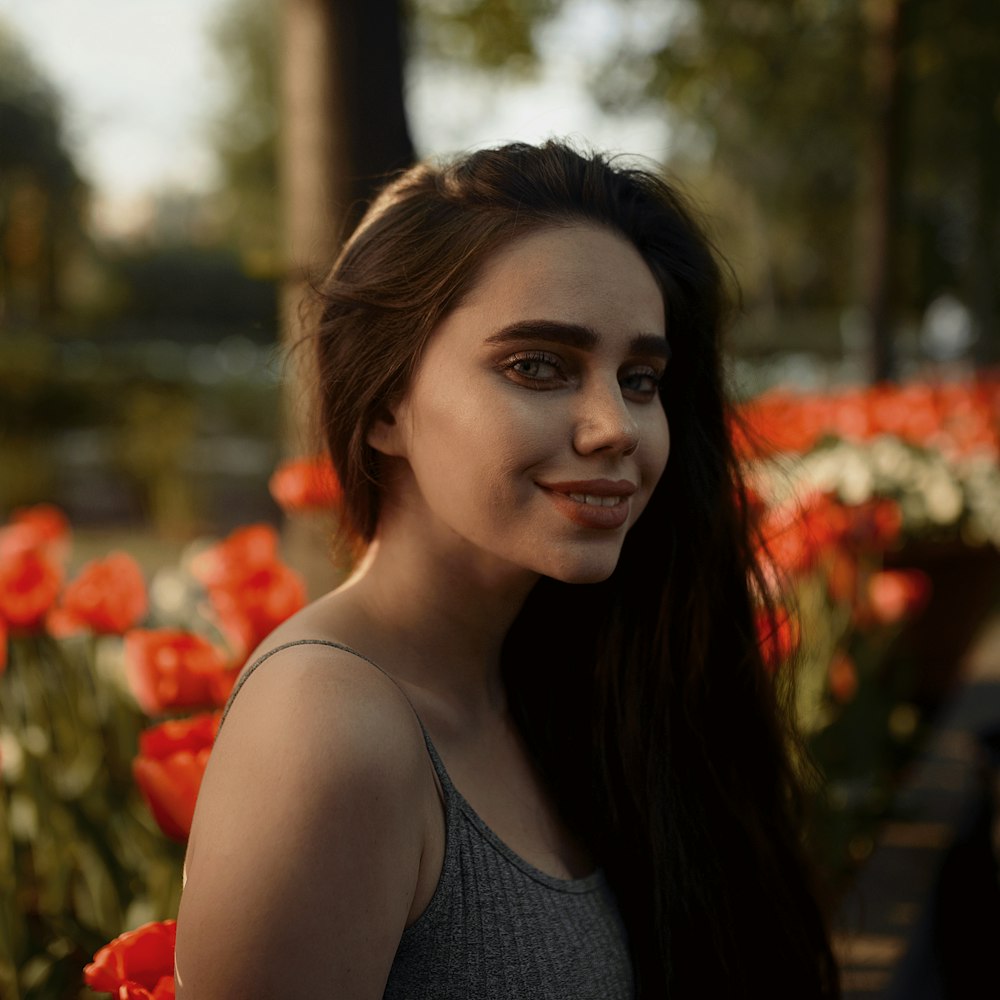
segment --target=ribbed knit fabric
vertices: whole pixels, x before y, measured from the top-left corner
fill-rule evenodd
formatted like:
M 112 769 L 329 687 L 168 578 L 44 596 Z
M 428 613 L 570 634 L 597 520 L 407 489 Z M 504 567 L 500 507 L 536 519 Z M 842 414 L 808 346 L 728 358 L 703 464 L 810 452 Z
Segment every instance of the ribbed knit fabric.
M 426 909 L 402 935 L 384 990 L 384 1000 L 630 1000 L 634 994 L 626 936 L 612 893 L 601 870 L 583 878 L 563 880 L 540 871 L 513 852 L 484 823 L 453 784 L 419 716 L 427 751 L 440 781 L 445 797 L 446 847 L 439 883 Z M 328 645 L 352 653 L 381 670 L 375 663 L 353 649 L 331 641 L 315 639 L 290 642 L 270 650 L 245 670 L 229 698 L 222 720 L 244 682 L 264 660 L 285 647 L 304 644 Z

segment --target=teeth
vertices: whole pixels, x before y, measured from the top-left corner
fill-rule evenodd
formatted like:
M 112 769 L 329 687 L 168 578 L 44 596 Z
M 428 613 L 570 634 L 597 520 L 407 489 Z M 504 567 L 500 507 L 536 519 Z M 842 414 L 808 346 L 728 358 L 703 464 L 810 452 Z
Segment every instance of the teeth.
M 567 495 L 576 502 L 594 506 L 612 507 L 617 505 L 623 501 L 623 497 L 619 496 L 599 496 L 584 494 L 571 493 Z

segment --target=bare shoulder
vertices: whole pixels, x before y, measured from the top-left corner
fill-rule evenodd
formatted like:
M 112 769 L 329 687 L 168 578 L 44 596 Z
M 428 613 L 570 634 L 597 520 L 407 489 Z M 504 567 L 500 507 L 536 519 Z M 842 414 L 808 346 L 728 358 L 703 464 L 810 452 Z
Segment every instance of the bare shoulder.
M 240 744 L 257 732 L 270 732 L 288 746 L 290 752 L 307 740 L 347 740 L 349 746 L 338 745 L 338 749 L 348 750 L 359 740 L 363 749 L 400 753 L 409 750 L 415 759 L 421 758 L 423 744 L 415 714 L 398 686 L 381 670 L 349 650 L 325 644 L 307 643 L 280 647 L 242 680 L 241 690 L 234 700 L 218 740 L 221 746 Z M 296 730 L 286 731 L 280 727 L 293 722 Z
M 249 676 L 234 701 L 211 754 L 198 799 L 185 868 L 186 881 L 178 921 L 177 965 L 179 997 L 289 996 L 317 989 L 347 998 L 379 997 L 414 898 L 426 830 L 428 765 L 419 724 L 403 694 L 386 675 L 349 652 L 321 645 L 299 645 L 276 652 Z
M 325 808 L 325 796 L 334 795 L 336 803 L 349 787 L 361 789 L 372 782 L 374 794 L 395 788 L 402 794 L 412 787 L 412 779 L 426 770 L 427 762 L 419 722 L 401 690 L 381 671 L 349 651 L 325 645 L 304 644 L 278 650 L 247 677 L 233 703 L 213 749 L 203 787 L 207 810 L 218 785 L 233 781 L 239 786 L 250 761 L 258 778 L 280 778 L 283 788 L 293 785 L 304 797 L 295 799 L 296 809 L 309 809 L 308 798 Z

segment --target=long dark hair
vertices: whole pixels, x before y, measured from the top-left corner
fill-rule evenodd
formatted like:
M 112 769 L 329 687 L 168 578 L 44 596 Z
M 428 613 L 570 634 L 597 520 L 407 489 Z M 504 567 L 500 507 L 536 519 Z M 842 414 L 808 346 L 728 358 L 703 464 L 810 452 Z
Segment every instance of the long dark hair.
M 375 536 L 381 496 L 379 456 L 364 440 L 375 418 L 404 393 L 430 334 L 475 282 L 486 259 L 509 241 L 538 228 L 586 222 L 607 226 L 633 242 L 662 287 L 672 358 L 660 390 L 671 433 L 671 459 L 644 512 L 626 538 L 616 571 L 603 583 L 581 586 L 540 579 L 505 641 L 503 659 L 510 705 L 568 823 L 592 846 L 615 891 L 630 938 L 639 998 L 722 996 L 824 997 L 837 995 L 835 965 L 803 857 L 797 781 L 789 756 L 791 729 L 760 651 L 754 614 L 767 588 L 755 561 L 748 501 L 730 439 L 720 343 L 728 312 L 725 278 L 709 242 L 675 190 L 656 174 L 552 141 L 539 147 L 519 144 L 479 151 L 442 165 L 422 164 L 404 173 L 382 192 L 345 246 L 321 290 L 321 313 L 316 331 L 322 429 L 343 489 L 342 532 L 359 549 Z

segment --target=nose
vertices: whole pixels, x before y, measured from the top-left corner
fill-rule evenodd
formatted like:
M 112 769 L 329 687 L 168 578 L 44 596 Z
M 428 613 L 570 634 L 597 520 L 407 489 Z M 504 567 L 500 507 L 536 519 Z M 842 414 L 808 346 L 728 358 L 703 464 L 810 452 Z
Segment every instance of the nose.
M 573 444 L 578 454 L 585 455 L 603 451 L 628 455 L 635 451 L 639 442 L 639 426 L 625 399 L 616 380 L 613 385 L 596 387 L 589 392 L 580 394 Z

